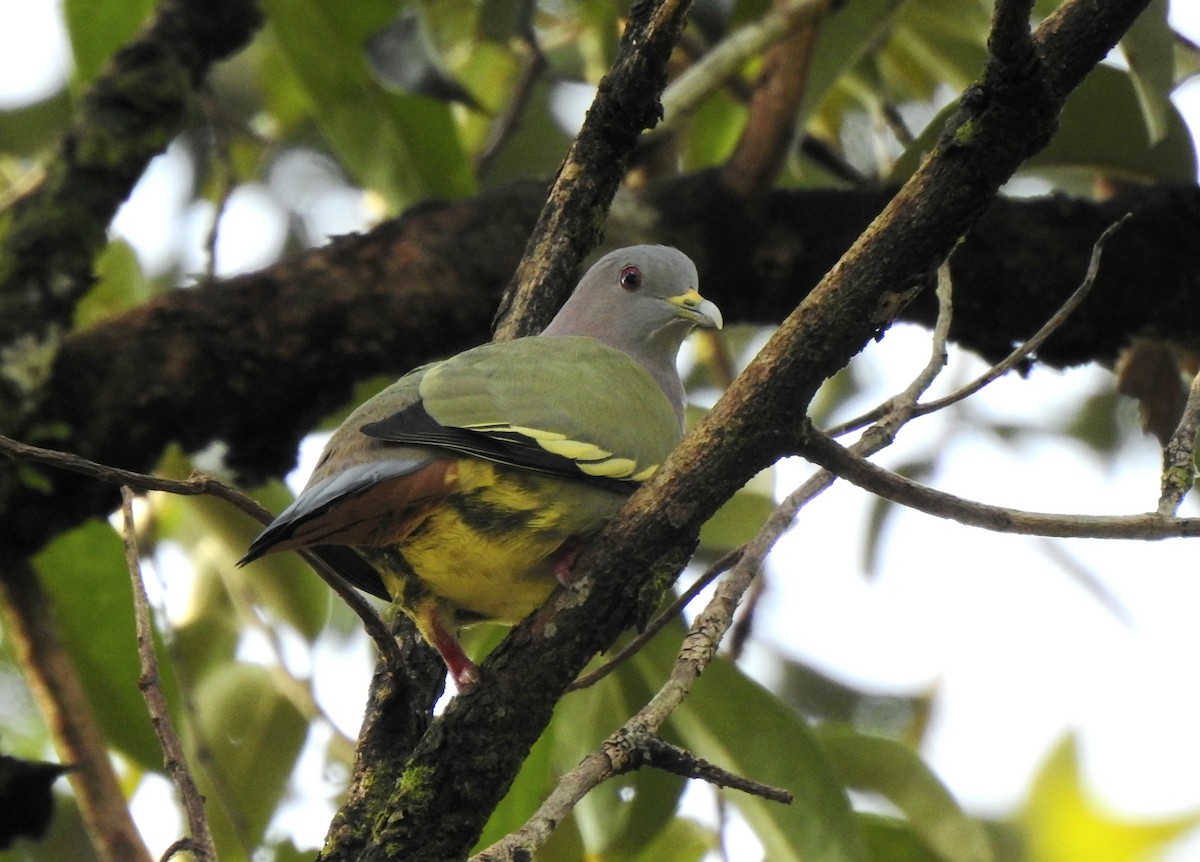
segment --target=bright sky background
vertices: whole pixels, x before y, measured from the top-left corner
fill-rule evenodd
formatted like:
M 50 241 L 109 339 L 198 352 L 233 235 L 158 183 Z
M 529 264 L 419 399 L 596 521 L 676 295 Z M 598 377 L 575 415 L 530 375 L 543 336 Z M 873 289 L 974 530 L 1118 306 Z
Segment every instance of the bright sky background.
M 926 757 L 964 804 L 979 813 L 1003 813 L 1021 800 L 1037 765 L 1064 732 L 1079 732 L 1088 778 L 1103 801 L 1136 815 L 1200 810 L 1200 694 L 1195 668 L 1200 652 L 1200 582 L 1195 565 L 1196 547 L 1179 540 L 1156 543 L 1063 540 L 1052 553 L 1046 543 L 973 530 L 907 511 L 896 514 L 888 524 L 885 560 L 871 579 L 864 575 L 860 548 L 867 518 L 863 493 L 840 484 L 807 509 L 772 559 L 768 594 L 760 609 L 758 635 L 775 648 L 857 685 L 898 694 L 940 690 Z M 1052 435 L 1005 445 L 983 429 L 959 435 L 940 454 L 936 487 L 982 501 L 1046 512 L 1121 514 L 1153 509 L 1158 495 L 1159 453 L 1152 441 L 1136 436 L 1113 463 Z M 255 269 L 274 258 L 284 239 L 280 218 L 286 205 L 303 207 L 307 229 L 316 237 L 364 228 L 370 215 L 363 195 L 342 185 L 335 170 L 318 159 L 299 157 L 279 162 L 266 184 L 237 191 L 225 211 L 218 247 L 219 274 Z M 202 268 L 201 244 L 213 215 L 210 205 L 188 202 L 188 160 L 175 149 L 153 164 L 113 227 L 134 244 L 147 269 L 159 269 L 175 247 L 188 249 L 189 269 Z M 56 3 L 0 0 L 0 110 L 54 93 L 68 74 L 67 44 Z M 1042 415 L 1062 416 L 1095 391 L 1112 387 L 1107 371 L 1089 367 L 1062 374 L 1038 369 L 1027 379 L 1004 379 L 971 403 L 976 415 L 1037 426 Z M 912 327 L 896 327 L 855 361 L 860 379 L 871 381 L 872 390 L 850 409 L 863 409 L 904 387 L 928 354 L 928 333 Z M 347 654 L 322 653 L 313 674 L 319 697 L 338 725 L 355 735 L 369 678 L 364 645 Z M 891 466 L 930 452 L 946 422 L 965 422 L 964 414 L 939 414 L 902 433 L 899 443 L 878 459 Z M 155 803 L 169 788 L 153 781 L 138 794 L 137 811 L 155 853 L 176 837 L 180 826 Z M 328 813 L 308 808 L 292 812 L 284 828 L 315 844 L 322 839 Z M 1066 554 L 1108 592 L 1125 614 L 1113 614 L 1053 557 Z M 1176 103 L 1200 138 L 1200 82 L 1193 81 L 1176 93 Z M 1200 42 L 1200 6 L 1180 0 L 1171 3 L 1175 25 Z M 320 177 L 324 192 L 300 202 L 289 199 L 298 172 Z M 966 380 L 983 368 L 978 359 L 957 352 L 945 380 Z M 791 490 L 811 469 L 800 463 L 779 470 L 781 494 Z M 757 859 L 756 842 L 739 828 L 733 843 L 736 860 Z M 311 782 L 324 781 L 315 757 L 300 767 Z M 1198 840 L 1171 855 L 1179 862 L 1200 853 Z M 692 793 L 689 805 L 704 808 L 703 794 Z M 750 653 L 751 667 L 769 667 Z

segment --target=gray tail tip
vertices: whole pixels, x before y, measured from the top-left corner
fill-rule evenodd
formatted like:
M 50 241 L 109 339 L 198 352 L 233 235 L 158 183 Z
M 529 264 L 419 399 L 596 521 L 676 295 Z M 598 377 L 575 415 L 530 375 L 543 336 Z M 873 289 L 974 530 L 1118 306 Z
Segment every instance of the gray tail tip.
M 241 568 L 265 555 L 270 547 L 265 546 L 256 539 L 249 547 L 245 555 L 236 562 L 236 567 Z

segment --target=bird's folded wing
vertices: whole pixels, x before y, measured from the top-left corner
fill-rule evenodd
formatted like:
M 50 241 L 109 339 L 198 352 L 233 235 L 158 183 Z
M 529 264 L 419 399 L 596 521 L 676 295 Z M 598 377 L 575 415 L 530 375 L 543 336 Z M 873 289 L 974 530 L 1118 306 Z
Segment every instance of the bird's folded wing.
M 650 375 L 628 355 L 586 337 L 535 337 L 477 347 L 428 369 L 419 383 L 420 401 L 360 427 L 364 434 L 383 441 L 439 447 L 508 465 L 627 488 L 648 478 L 678 441 L 682 430 L 672 407 Z
M 325 545 L 381 545 L 403 538 L 419 518 L 447 497 L 449 491 L 445 475 L 451 462 L 417 451 L 410 457 L 398 457 L 351 465 L 306 489 L 251 545 L 239 564 L 243 565 L 269 552 Z

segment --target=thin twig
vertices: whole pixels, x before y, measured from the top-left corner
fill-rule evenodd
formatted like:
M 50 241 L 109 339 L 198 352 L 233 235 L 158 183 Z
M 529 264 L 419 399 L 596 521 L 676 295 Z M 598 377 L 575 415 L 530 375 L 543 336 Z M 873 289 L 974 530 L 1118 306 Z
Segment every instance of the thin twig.
M 809 427 L 797 452 L 855 485 L 899 504 L 967 525 L 1002 532 L 1052 537 L 1155 540 L 1200 535 L 1200 519 L 1173 518 L 1173 504 L 1169 501 L 1156 512 L 1136 515 L 1069 515 L 1034 512 L 990 505 L 945 493 L 887 471 L 866 460 L 858 450 L 841 447 L 828 435 Z M 923 415 L 957 402 L 978 391 L 1034 351 L 1066 318 L 1082 300 L 1095 282 L 1103 246 L 1107 239 L 1131 217 L 1127 214 L 1108 227 L 1095 242 L 1084 280 L 1063 306 L 1032 338 L 978 379 L 950 396 L 916 406 L 913 415 Z M 843 434 L 860 420 L 854 420 L 830 431 Z M 1185 428 L 1179 432 L 1181 440 L 1188 436 Z
M 210 476 L 195 472 L 186 480 L 171 479 L 99 464 L 74 454 L 34 446 L 0 435 L 0 454 L 15 459 L 44 464 L 88 476 L 109 484 L 124 485 L 143 491 L 155 490 L 184 496 L 209 495 L 222 499 L 264 524 L 269 523 L 274 517 L 253 498 Z M 305 550 L 298 552 L 362 621 L 367 632 L 377 645 L 389 668 L 398 668 L 404 663 L 401 653 L 387 627 L 370 603 L 313 552 Z
M 567 692 L 579 690 L 592 686 L 605 677 L 639 651 L 664 627 L 669 623 L 717 577 L 736 564 L 742 553 L 741 547 L 727 553 L 714 563 L 686 590 L 652 620 L 636 637 L 632 639 L 606 662 L 595 670 L 578 678 L 567 688 Z
M 1093 245 L 1087 269 L 1083 281 L 1063 304 L 1031 338 L 974 381 L 952 394 L 940 399 L 919 405 L 917 415 L 925 415 L 965 399 L 1008 372 L 1037 351 L 1040 347 L 1066 320 L 1084 300 L 1092 288 L 1098 275 L 1103 248 L 1109 238 L 1132 217 L 1132 213 L 1126 213 L 1103 231 Z
M 917 405 L 914 415 L 921 416 L 937 411 L 966 399 L 1014 368 L 1033 354 L 1067 319 L 1078 307 L 1093 287 L 1097 276 L 1103 247 L 1109 238 L 1132 217 L 1127 213 L 1103 231 L 1094 244 L 1083 281 L 1057 311 L 1027 340 L 973 381 L 948 396 Z M 886 404 L 831 428 L 824 432 L 832 437 L 838 437 L 862 427 L 878 419 L 884 411 Z
M 1160 497 L 1157 510 L 1160 515 L 1170 516 L 1176 513 L 1184 497 L 1194 484 L 1196 471 L 1195 462 L 1195 453 L 1197 433 L 1200 428 L 1200 374 L 1193 378 L 1183 413 L 1175 430 L 1163 450 L 1163 463 Z
M 748 577 L 735 583 L 730 578 L 720 583 L 708 604 L 694 620 L 684 640 L 669 679 L 642 709 L 606 740 L 598 750 L 584 758 L 576 768 L 561 776 L 554 789 L 530 819 L 521 828 L 472 858 L 471 862 L 498 862 L 531 858 L 532 854 L 545 843 L 556 826 L 587 792 L 605 780 L 635 767 L 641 749 L 631 744 L 652 733 L 682 701 L 703 669 L 715 656 L 721 635 L 727 630 L 737 603 L 738 590 L 744 590 Z
M 1200 536 L 1200 518 L 1177 518 L 1151 513 L 1128 515 L 1069 515 L 1028 511 L 996 506 L 962 498 L 911 480 L 880 467 L 839 445 L 830 438 L 810 426 L 803 440 L 797 448 L 798 453 L 855 485 L 884 498 L 916 510 L 964 524 L 997 532 L 1068 538 L 1158 540 L 1170 538 Z
M 734 789 L 783 804 L 790 804 L 794 799 L 793 794 L 784 789 L 771 786 L 736 775 L 663 740 L 656 736 L 651 735 L 638 742 L 645 759 L 645 764 L 685 778 L 697 778 L 719 787 Z
M 201 102 L 208 116 L 212 136 L 213 158 L 212 163 L 216 168 L 217 196 L 213 211 L 212 222 L 205 238 L 204 248 L 206 257 L 204 275 L 206 282 L 215 280 L 217 272 L 217 251 L 222 219 L 234 190 L 236 173 L 234 169 L 226 131 L 220 121 L 220 114 L 213 106 L 216 100 L 211 97 L 211 93 L 206 88 Z
M 516 41 L 523 57 L 523 67 L 508 102 L 500 116 L 492 123 L 487 140 L 475 159 L 475 173 L 480 176 L 486 173 L 492 162 L 518 127 L 523 113 L 534 91 L 534 86 L 548 66 L 531 26 L 519 34 Z
M 216 862 L 217 856 L 204 807 L 204 798 L 197 787 L 188 765 L 186 753 L 177 733 L 161 688 L 157 658 L 155 654 L 149 604 L 142 575 L 132 503 L 134 493 L 126 486 L 122 486 L 123 543 L 132 584 L 137 646 L 141 669 L 138 683 L 149 712 L 152 726 L 164 756 L 164 765 L 176 788 L 183 806 L 192 840 L 191 851 L 199 862 Z

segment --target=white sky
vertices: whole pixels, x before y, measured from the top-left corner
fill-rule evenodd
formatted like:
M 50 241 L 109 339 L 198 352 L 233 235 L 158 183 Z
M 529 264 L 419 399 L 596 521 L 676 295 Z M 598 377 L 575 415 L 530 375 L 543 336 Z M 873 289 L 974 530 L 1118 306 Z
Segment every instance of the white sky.
M 911 512 L 900 512 L 888 523 L 884 563 L 872 580 L 863 575 L 860 546 L 866 522 L 863 493 L 839 485 L 809 507 L 774 556 L 768 595 L 761 608 L 758 634 L 787 654 L 812 663 L 843 679 L 884 692 L 940 691 L 926 757 L 964 804 L 983 813 L 999 813 L 1019 803 L 1041 758 L 1063 733 L 1074 729 L 1082 738 L 1086 773 L 1100 797 L 1123 810 L 1142 815 L 1200 809 L 1200 738 L 1195 725 L 1200 709 L 1195 667 L 1200 651 L 1200 590 L 1195 547 L 1180 540 L 1157 543 L 1066 541 L 1058 544 L 1114 596 L 1128 619 L 1119 619 L 1049 558 L 1042 543 L 964 528 Z M 1050 437 L 1008 445 L 981 431 L 957 435 L 939 457 L 937 487 L 983 501 L 1045 511 L 1125 514 L 1154 508 L 1158 490 L 1159 455 L 1151 440 L 1134 439 L 1112 463 L 1075 444 Z M 159 269 L 173 248 L 190 248 L 189 269 L 202 267 L 198 250 L 212 217 L 211 207 L 187 202 L 187 159 L 175 150 L 155 162 L 113 227 L 132 241 L 148 269 Z M 66 41 L 56 3 L 1 0 L 0 110 L 54 93 L 68 73 Z M 284 240 L 278 216 L 289 189 L 288 170 L 322 170 L 319 160 L 298 161 L 272 176 L 266 185 L 239 190 L 227 208 L 217 251 L 222 275 L 255 268 L 271 259 Z M 1038 369 L 1027 380 L 1006 379 L 990 387 L 981 412 L 1036 426 L 1041 416 L 1067 414 L 1083 395 L 1112 385 L 1105 371 L 1089 368 L 1061 374 Z M 927 355 L 927 333 L 899 326 L 855 361 L 875 387 L 861 405 L 900 390 Z M 363 656 L 324 654 L 314 672 L 318 694 L 348 733 L 355 734 L 367 677 Z M 364 227 L 368 213 L 361 195 L 329 181 L 328 193 L 306 210 L 306 225 L 317 236 Z M 139 794 L 141 821 L 156 853 L 177 836 L 179 826 L 153 802 L 167 788 L 150 783 Z M 906 431 L 881 462 L 894 465 L 924 452 L 948 418 L 937 415 Z M 1200 139 L 1200 82 L 1194 81 L 1177 92 L 1176 102 Z M 319 843 L 328 817 L 309 809 L 289 819 L 303 838 Z M 1200 42 L 1200 13 L 1195 3 L 1173 2 L 1174 24 Z M 810 469 L 801 463 L 780 469 L 781 491 L 787 492 Z M 737 859 L 756 859 L 755 841 L 741 835 Z M 955 361 L 976 370 L 979 360 L 961 355 Z M 1195 845 L 1174 855 L 1193 859 Z

